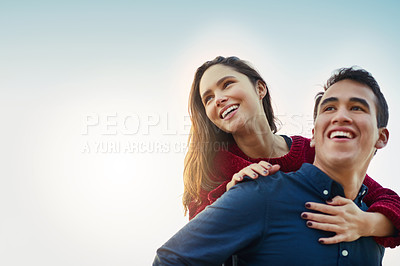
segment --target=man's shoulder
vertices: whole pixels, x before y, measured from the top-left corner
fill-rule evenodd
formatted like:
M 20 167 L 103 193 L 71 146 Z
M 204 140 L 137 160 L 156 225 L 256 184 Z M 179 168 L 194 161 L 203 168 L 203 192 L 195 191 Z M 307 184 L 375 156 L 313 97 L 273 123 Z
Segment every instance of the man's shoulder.
M 256 179 L 253 179 L 247 176 L 244 177 L 242 182 L 238 183 L 234 188 L 242 190 L 246 192 L 252 191 L 254 193 L 258 192 L 263 195 L 268 192 L 274 191 L 276 186 L 282 186 L 283 183 L 288 184 L 292 182 L 296 179 L 298 179 L 299 175 L 297 172 L 293 172 L 287 173 L 279 171 L 274 174 L 267 176 L 260 176 Z
M 237 184 L 238 188 L 241 187 L 244 189 L 265 192 L 265 190 L 274 190 L 276 186 L 290 186 L 290 184 L 297 186 L 299 182 L 307 183 L 311 182 L 315 179 L 314 176 L 323 174 L 318 168 L 313 165 L 308 163 L 304 163 L 300 169 L 296 171 L 286 173 L 281 171 L 269 176 L 261 176 L 256 179 L 253 179 L 247 176 L 244 177 L 243 181 Z M 285 189 L 285 187 L 282 188 Z
M 248 178 L 232 187 L 229 191 L 226 192 L 212 204 L 208 206 L 205 210 L 213 214 L 217 213 L 223 216 L 226 215 L 230 217 L 246 217 L 246 219 L 262 216 L 269 198 L 274 197 L 274 191 L 272 194 L 268 184 L 270 182 L 265 182 L 261 181 L 261 177 L 255 180 Z

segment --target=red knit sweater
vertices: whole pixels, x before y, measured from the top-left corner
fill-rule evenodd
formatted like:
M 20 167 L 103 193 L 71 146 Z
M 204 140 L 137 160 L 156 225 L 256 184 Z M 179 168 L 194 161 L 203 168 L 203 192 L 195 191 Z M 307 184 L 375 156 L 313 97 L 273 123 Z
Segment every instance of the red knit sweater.
M 200 194 L 201 200 L 201 205 L 192 202 L 189 206 L 189 219 L 193 218 L 207 206 L 211 204 L 225 192 L 227 183 L 230 182 L 233 175 L 245 167 L 253 163 L 257 163 L 262 160 L 268 161 L 272 164 L 278 164 L 281 166 L 280 171 L 287 172 L 297 171 L 303 163 L 313 163 L 315 154 L 314 149 L 310 147 L 310 139 L 299 136 L 291 136 L 293 142 L 289 153 L 282 157 L 276 158 L 262 158 L 254 159 L 250 158 L 243 153 L 236 144 L 231 144 L 227 150 L 222 150 L 217 153 L 214 161 L 216 174 L 211 178 L 215 181 L 221 184 L 212 191 L 201 190 Z M 400 197 L 394 192 L 389 189 L 384 188 L 367 175 L 363 183 L 369 188 L 367 195 L 364 197 L 364 201 L 369 207 L 368 211 L 373 212 L 380 212 L 390 219 L 399 233 L 400 229 Z M 375 240 L 380 244 L 384 246 L 393 248 L 400 245 L 400 235 L 398 234 L 394 237 L 376 237 Z

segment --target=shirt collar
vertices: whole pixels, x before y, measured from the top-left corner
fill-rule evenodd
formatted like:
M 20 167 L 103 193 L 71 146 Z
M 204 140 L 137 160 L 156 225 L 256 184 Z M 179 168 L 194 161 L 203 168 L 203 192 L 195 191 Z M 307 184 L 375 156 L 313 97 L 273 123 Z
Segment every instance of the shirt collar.
M 305 176 L 305 182 L 307 182 L 319 192 L 324 201 L 334 198 L 336 196 L 340 196 L 345 197 L 344 190 L 342 185 L 332 179 L 321 170 L 317 167 L 313 165 L 308 163 L 304 163 L 298 171 L 301 175 Z M 369 189 L 363 183 L 356 198 L 354 201 L 356 205 L 361 206 L 362 200 L 367 193 Z

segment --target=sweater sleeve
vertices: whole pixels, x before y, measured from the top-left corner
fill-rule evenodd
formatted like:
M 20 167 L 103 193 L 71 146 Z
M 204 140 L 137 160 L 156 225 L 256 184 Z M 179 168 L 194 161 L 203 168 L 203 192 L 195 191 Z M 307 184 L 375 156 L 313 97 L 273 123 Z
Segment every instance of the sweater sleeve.
M 200 204 L 199 202 L 193 201 L 189 204 L 188 208 L 189 212 L 189 220 L 193 219 L 196 216 L 202 211 L 209 205 L 211 204 L 209 200 L 208 199 L 208 194 L 209 192 L 203 189 L 202 188 L 199 195 L 200 197 Z
M 216 188 L 209 193 L 208 195 L 208 199 L 211 205 L 214 202 L 226 192 L 226 186 L 230 181 L 231 180 L 226 180 L 228 181 L 225 181 Z
M 369 207 L 368 212 L 377 212 L 381 213 L 390 219 L 396 229 L 396 235 L 389 237 L 375 237 L 376 242 L 386 247 L 394 248 L 400 245 L 400 233 L 399 235 L 400 227 L 400 197 L 396 193 L 389 189 L 383 187 L 367 175 L 363 183 L 368 187 L 368 194 L 364 197 L 364 201 Z
M 200 194 L 201 203 L 199 204 L 192 202 L 189 206 L 189 220 L 193 219 L 198 214 L 202 211 L 209 205 L 210 205 L 214 202 L 226 192 L 226 186 L 229 182 L 229 180 L 227 180 L 211 191 L 209 192 L 202 190 Z

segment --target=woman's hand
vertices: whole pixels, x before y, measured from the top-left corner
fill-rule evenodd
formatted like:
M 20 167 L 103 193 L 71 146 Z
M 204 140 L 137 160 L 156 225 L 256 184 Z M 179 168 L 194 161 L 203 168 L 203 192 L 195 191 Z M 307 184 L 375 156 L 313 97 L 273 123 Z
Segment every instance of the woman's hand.
M 311 210 L 317 211 L 322 213 L 303 212 L 301 215 L 302 218 L 308 220 L 306 223 L 308 227 L 325 231 L 336 232 L 335 236 L 328 238 L 320 238 L 318 241 L 323 244 L 334 244 L 342 242 L 348 242 L 356 240 L 362 236 L 388 236 L 394 233 L 394 228 L 390 220 L 383 215 L 379 213 L 365 212 L 360 209 L 352 200 L 338 196 L 327 202 L 329 204 L 324 204 L 309 202 L 306 203 L 306 207 Z
M 244 168 L 237 173 L 233 175 L 232 179 L 226 186 L 226 191 L 227 191 L 239 182 L 242 181 L 244 176 L 248 176 L 254 179 L 258 179 L 259 175 L 266 176 L 271 174 L 275 174 L 280 168 L 280 165 L 272 165 L 269 163 L 265 161 L 261 161 L 258 163 L 254 163 Z

